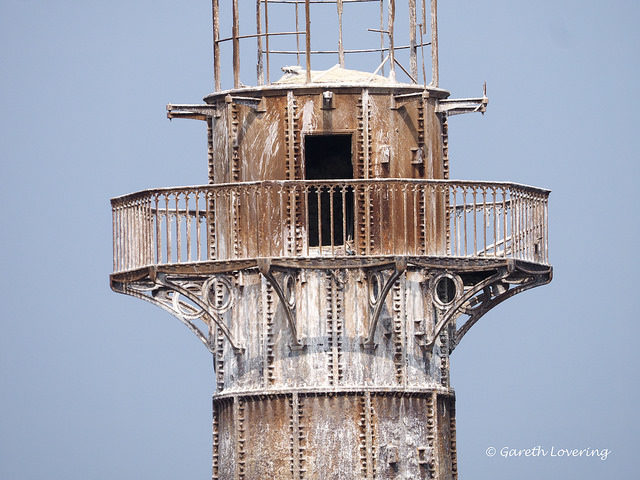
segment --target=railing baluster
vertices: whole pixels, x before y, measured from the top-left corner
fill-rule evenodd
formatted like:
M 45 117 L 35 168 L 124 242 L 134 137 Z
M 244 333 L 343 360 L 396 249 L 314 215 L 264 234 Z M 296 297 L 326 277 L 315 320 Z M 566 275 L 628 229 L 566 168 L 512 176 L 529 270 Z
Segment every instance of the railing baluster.
M 515 223 L 516 227 L 515 234 L 516 239 L 515 250 L 515 258 L 520 258 L 520 251 L 522 244 L 522 240 L 521 236 L 522 228 L 520 213 L 520 207 L 521 209 L 520 200 L 520 191 L 514 191 L 514 195 L 516 202 L 513 210 L 514 210 Z
M 548 235 L 548 200 L 545 199 L 544 204 L 544 227 L 545 233 L 544 231 L 545 244 L 544 249 L 545 247 L 545 257 L 544 259 L 547 264 L 549 260 L 548 245 L 549 245 L 548 240 L 549 240 Z
M 215 202 L 214 191 L 208 190 L 204 194 L 205 199 L 206 219 L 205 229 L 206 233 L 206 260 L 215 260 L 217 256 L 217 252 L 213 252 L 212 249 L 216 245 L 211 243 L 211 237 L 217 238 L 216 230 L 215 232 L 217 222 L 215 220 L 214 213 L 212 213 L 212 206 Z
M 483 256 L 487 257 L 487 216 L 486 211 L 487 207 L 486 200 L 486 187 L 483 187 L 482 189 L 483 207 L 482 205 L 483 217 Z
M 498 240 L 498 232 L 497 225 L 498 223 L 496 207 L 496 188 L 492 186 L 492 196 L 493 218 L 493 256 L 495 257 L 497 256 Z
M 346 204 L 346 189 L 347 187 L 343 184 L 341 184 L 340 189 L 342 203 L 342 243 L 344 250 L 344 254 L 347 255 L 347 226 L 346 211 L 347 213 Z
M 504 238 L 503 247 L 503 257 L 507 257 L 507 242 L 509 236 L 507 230 L 507 219 L 508 215 L 507 204 L 507 195 L 509 195 L 508 202 L 509 200 L 509 211 L 511 211 L 511 199 L 510 190 L 507 188 L 503 188 L 502 192 L 503 200 L 503 234 Z M 511 231 L 511 235 L 510 246 L 513 242 L 513 236 Z
M 126 233 L 125 240 L 125 269 L 131 269 L 130 254 L 131 256 L 131 246 L 132 242 L 131 239 L 132 231 L 130 219 L 130 200 L 125 203 L 126 208 L 124 212 L 125 216 Z
M 118 231 L 117 226 L 117 218 L 116 207 L 112 205 L 112 248 L 113 262 L 112 267 L 114 271 L 119 271 L 117 261 L 119 257 L 119 253 L 116 246 L 117 242 L 117 235 L 116 237 Z
M 309 188 L 306 184 L 303 186 L 304 202 L 304 230 L 306 233 L 305 239 L 303 240 L 305 247 L 306 256 L 309 256 L 309 246 L 310 240 L 309 235 L 310 235 L 309 212 Z
M 389 204 L 391 208 L 390 214 L 391 220 L 391 230 L 390 241 L 388 242 L 388 246 L 384 253 L 387 254 L 396 250 L 395 248 L 396 242 L 396 226 L 395 203 L 395 186 L 392 182 L 389 187 L 390 198 L 389 199 Z
M 477 190 L 475 185 L 472 190 L 473 194 L 472 193 L 473 199 L 473 246 L 473 256 L 476 256 L 478 252 L 477 241 Z
M 118 226 L 118 237 L 117 241 L 119 254 L 118 262 L 118 271 L 121 271 L 125 269 L 124 265 L 125 251 L 125 244 L 124 219 L 123 202 L 119 202 L 117 208 L 118 220 L 117 218 Z
M 172 248 L 171 241 L 170 214 L 169 216 L 169 198 L 168 193 L 164 193 L 165 207 L 165 226 L 166 246 L 165 259 L 166 263 L 171 263 L 172 256 L 171 252 Z
M 525 260 L 529 260 L 530 248 L 529 223 L 529 208 L 528 197 L 527 193 L 523 191 L 522 193 L 523 199 L 523 233 L 524 237 L 523 246 L 523 256 Z
M 268 236 L 267 235 L 268 255 L 269 257 L 273 257 L 272 252 L 273 236 L 271 227 L 271 223 L 268 218 L 266 221 L 267 226 L 267 230 Z M 267 186 L 265 191 L 267 198 L 267 208 L 266 212 L 271 212 L 273 207 L 272 205 L 273 201 L 272 200 L 272 196 L 273 192 L 271 187 Z
M 195 216 L 196 238 L 196 261 L 201 261 L 201 237 L 200 216 L 200 212 L 199 208 L 200 204 L 200 191 L 196 189 L 194 193 L 195 201 Z
M 452 252 L 454 256 L 459 256 L 459 245 L 460 241 L 459 236 L 459 218 L 457 204 L 457 190 L 455 186 L 449 186 L 447 189 L 446 197 L 450 199 L 450 203 L 452 203 L 451 212 L 452 210 L 451 220 L 448 226 L 450 234 L 450 244 Z
M 179 206 L 179 200 L 181 192 L 177 192 L 175 196 L 175 206 L 176 228 L 176 262 L 179 263 L 181 262 L 181 255 L 182 241 L 181 230 L 180 223 L 181 225 Z
M 284 190 L 284 186 L 280 186 L 278 191 L 279 197 L 279 220 L 277 223 L 281 231 L 281 247 L 279 251 L 280 255 L 278 256 L 286 256 L 287 239 L 286 224 L 285 220 L 284 207 L 285 209 L 283 198 Z
M 245 236 L 246 238 L 244 254 L 244 258 L 248 258 L 251 257 L 251 218 L 253 215 L 253 211 L 259 208 L 259 204 L 255 203 L 255 196 L 252 197 L 250 188 L 244 189 L 245 196 L 246 214 L 245 213 L 246 221 L 246 225 Z M 253 207 L 252 205 L 252 201 L 253 199 Z
M 147 251 L 146 220 L 146 203 L 144 198 L 138 199 L 138 211 L 140 231 L 140 262 L 139 266 L 147 265 L 146 255 Z
M 421 250 L 423 255 L 428 255 L 428 235 L 427 220 L 428 216 L 427 211 L 428 205 L 427 190 L 428 186 L 422 183 L 420 190 L 421 193 L 423 225 L 422 227 L 423 231 L 423 243 L 421 246 Z
M 403 223 L 402 221 L 403 227 L 403 244 L 404 246 L 402 254 L 406 254 L 408 250 L 408 237 L 407 222 L 408 224 L 407 215 L 407 210 L 406 185 L 402 185 L 402 203 L 403 207 L 402 209 Z
M 330 245 L 331 255 L 335 257 L 334 234 L 334 219 L 335 221 L 334 212 L 334 201 L 333 197 L 334 189 L 333 185 L 328 187 L 329 194 L 330 226 Z
M 188 190 L 185 194 L 185 209 L 186 231 L 187 250 L 186 253 L 186 261 L 189 262 L 191 261 L 191 217 L 189 209 L 189 196 L 190 194 Z
M 322 246 L 323 242 L 322 233 L 322 224 L 321 219 L 322 217 L 321 186 L 317 186 L 316 191 L 318 211 L 317 217 L 318 231 L 318 239 L 319 251 L 321 257 L 322 255 Z
M 463 198 L 463 219 L 464 227 L 463 231 L 464 245 L 464 256 L 467 256 L 468 252 L 468 244 L 467 240 L 468 236 L 467 231 L 467 211 L 466 196 L 467 192 L 466 191 L 466 187 L 462 187 L 461 191 Z
M 524 203 L 524 213 L 523 211 L 524 219 L 524 224 L 525 228 L 524 231 L 525 239 L 524 246 L 525 250 L 524 255 L 525 259 L 529 260 L 531 253 L 531 247 L 530 224 L 530 210 L 529 197 L 527 193 L 523 191 Z

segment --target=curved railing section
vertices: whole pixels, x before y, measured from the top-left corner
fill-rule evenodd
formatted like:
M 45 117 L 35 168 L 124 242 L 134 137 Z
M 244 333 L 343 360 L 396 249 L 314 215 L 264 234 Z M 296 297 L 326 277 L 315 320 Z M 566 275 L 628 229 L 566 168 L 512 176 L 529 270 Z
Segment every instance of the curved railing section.
M 266 181 L 148 190 L 112 199 L 114 271 L 121 272 L 148 266 L 222 260 L 241 260 L 262 257 L 369 256 L 392 255 L 488 258 L 509 258 L 548 264 L 548 190 L 511 183 L 437 180 L 377 179 L 373 180 L 289 181 Z

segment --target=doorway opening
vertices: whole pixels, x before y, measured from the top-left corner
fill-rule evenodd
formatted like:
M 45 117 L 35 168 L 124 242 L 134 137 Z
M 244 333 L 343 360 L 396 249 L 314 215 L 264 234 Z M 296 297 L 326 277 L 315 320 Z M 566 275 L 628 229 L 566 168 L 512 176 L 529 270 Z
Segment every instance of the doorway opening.
M 353 239 L 354 227 L 353 188 L 336 182 L 311 188 L 308 195 L 308 240 L 311 247 L 334 245 L 345 245 Z M 352 151 L 352 138 L 350 134 L 338 134 L 334 135 L 306 135 L 305 140 L 305 179 L 310 180 L 346 180 L 353 179 Z

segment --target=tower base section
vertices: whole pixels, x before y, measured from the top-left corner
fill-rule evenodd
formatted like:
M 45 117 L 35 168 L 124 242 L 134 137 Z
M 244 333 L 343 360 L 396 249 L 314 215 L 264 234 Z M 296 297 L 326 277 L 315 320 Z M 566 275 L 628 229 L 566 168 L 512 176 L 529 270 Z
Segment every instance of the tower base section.
M 457 478 L 455 427 L 455 398 L 453 393 L 427 389 L 410 391 L 364 389 L 359 391 L 285 391 L 260 394 L 230 394 L 216 395 L 213 400 L 214 420 L 213 479 L 227 480 L 242 479 L 315 479 L 319 480 L 370 479 L 430 479 L 449 480 Z

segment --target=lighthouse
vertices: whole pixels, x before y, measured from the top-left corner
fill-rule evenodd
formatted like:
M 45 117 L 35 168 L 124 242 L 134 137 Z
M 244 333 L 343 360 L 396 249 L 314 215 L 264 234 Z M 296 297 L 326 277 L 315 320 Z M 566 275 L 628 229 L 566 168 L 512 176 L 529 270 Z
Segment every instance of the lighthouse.
M 548 190 L 510 182 L 453 180 L 449 178 L 448 119 L 453 115 L 486 111 L 486 90 L 477 98 L 454 98 L 438 84 L 437 0 L 258 0 L 253 3 L 230 0 L 213 0 L 213 91 L 197 105 L 169 104 L 168 118 L 194 118 L 207 123 L 208 181 L 198 186 L 154 188 L 112 199 L 114 264 L 109 283 L 114 291 L 143 299 L 171 313 L 189 328 L 211 353 L 214 366 L 212 478 L 224 480 L 257 479 L 457 479 L 455 395 L 449 376 L 450 357 L 470 328 L 493 307 L 516 294 L 551 281 L 552 273 L 548 255 Z

